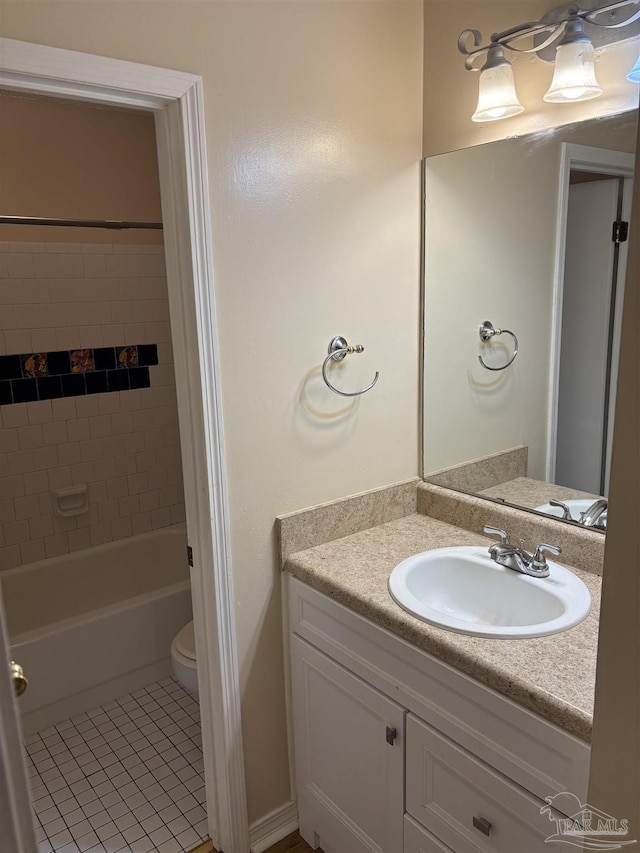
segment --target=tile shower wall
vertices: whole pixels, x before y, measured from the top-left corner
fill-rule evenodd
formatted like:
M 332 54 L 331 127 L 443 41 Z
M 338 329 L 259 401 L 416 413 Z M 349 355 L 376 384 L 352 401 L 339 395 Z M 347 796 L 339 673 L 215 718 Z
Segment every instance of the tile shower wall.
M 185 520 L 175 387 L 163 247 L 149 246 L 0 242 L 0 356 L 17 354 L 117 347 L 149 344 L 157 346 L 158 364 L 149 367 L 151 387 L 0 406 L 0 570 L 138 534 Z M 79 484 L 88 484 L 89 511 L 77 516 L 65 517 L 54 514 L 52 491 Z

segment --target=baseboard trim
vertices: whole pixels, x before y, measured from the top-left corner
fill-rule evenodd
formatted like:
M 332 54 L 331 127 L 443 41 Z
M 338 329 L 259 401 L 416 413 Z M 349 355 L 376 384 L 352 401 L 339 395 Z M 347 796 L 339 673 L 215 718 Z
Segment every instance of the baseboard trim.
M 298 812 L 296 802 L 290 801 L 249 826 L 250 853 L 262 853 L 294 831 L 298 830 Z

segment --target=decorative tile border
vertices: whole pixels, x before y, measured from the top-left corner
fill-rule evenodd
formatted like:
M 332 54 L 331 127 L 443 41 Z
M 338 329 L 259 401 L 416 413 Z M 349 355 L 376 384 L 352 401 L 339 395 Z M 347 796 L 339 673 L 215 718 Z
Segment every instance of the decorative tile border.
M 150 387 L 149 365 L 158 365 L 157 344 L 145 345 L 135 345 L 20 354 L 0 356 L 0 405 L 12 404 Z

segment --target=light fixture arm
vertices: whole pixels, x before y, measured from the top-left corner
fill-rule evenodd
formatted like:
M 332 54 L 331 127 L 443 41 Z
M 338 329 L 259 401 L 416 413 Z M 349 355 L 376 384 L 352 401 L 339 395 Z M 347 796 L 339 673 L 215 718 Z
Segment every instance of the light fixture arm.
M 592 25 L 598 27 L 603 27 L 609 29 L 621 28 L 630 25 L 640 19 L 640 10 L 628 18 L 623 21 L 614 23 L 601 23 L 595 20 L 593 16 L 597 16 L 605 12 L 612 12 L 618 9 L 623 8 L 629 5 L 638 5 L 638 0 L 618 0 L 618 2 L 610 4 L 608 6 L 589 11 L 579 16 Z
M 561 7 L 556 18 L 553 12 L 547 14 L 548 20 L 544 20 L 523 23 L 492 35 L 489 44 L 483 44 L 482 34 L 477 30 L 467 29 L 461 33 L 458 40 L 458 50 L 466 57 L 465 66 L 466 70 L 480 71 L 480 66 L 476 60 L 480 57 L 484 57 L 493 47 L 498 46 L 515 53 L 535 53 L 539 55 L 557 39 L 561 38 L 571 21 L 579 20 L 599 29 L 604 30 L 620 29 L 631 25 L 640 19 L 640 9 L 623 21 L 613 20 L 603 21 L 597 19 L 604 14 L 610 14 L 628 7 L 638 7 L 640 0 L 616 0 L 593 9 L 585 9 L 576 5 Z M 518 46 L 518 42 L 530 38 L 535 42 L 529 47 Z
M 529 23 L 500 33 L 496 33 L 491 36 L 491 44 L 482 45 L 482 37 L 478 30 L 466 30 L 461 33 L 458 42 L 458 50 L 466 56 L 465 65 L 466 70 L 480 71 L 480 66 L 475 63 L 476 59 L 485 55 L 494 47 L 499 46 L 512 52 L 519 53 L 536 53 L 550 45 L 563 32 L 566 22 L 558 24 L 551 24 Z M 516 47 L 514 42 L 543 33 L 551 31 L 547 39 L 540 43 L 527 48 Z M 473 37 L 475 49 L 468 50 L 468 41 L 470 33 Z

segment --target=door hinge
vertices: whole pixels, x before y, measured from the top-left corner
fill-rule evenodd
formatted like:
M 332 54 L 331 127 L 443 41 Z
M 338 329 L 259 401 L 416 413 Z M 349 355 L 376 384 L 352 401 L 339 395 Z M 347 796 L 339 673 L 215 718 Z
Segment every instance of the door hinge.
M 629 222 L 620 220 L 613 223 L 612 239 L 614 243 L 619 244 L 628 240 Z
M 193 551 L 191 546 L 187 546 L 187 550 L 188 564 L 191 567 L 193 567 Z

